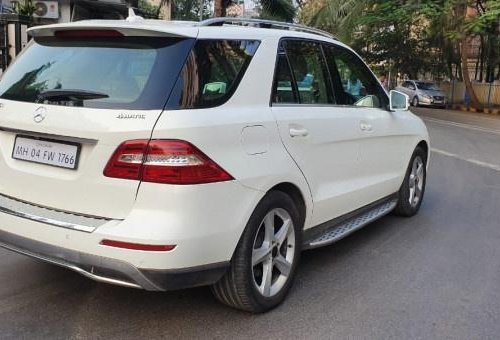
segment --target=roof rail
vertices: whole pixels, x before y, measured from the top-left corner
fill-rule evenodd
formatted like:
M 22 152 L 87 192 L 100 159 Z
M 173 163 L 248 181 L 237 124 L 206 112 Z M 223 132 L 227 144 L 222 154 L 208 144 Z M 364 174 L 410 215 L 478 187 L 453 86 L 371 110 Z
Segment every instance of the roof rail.
M 291 30 L 301 32 L 310 33 L 337 40 L 339 40 L 329 33 L 325 31 L 319 29 L 308 27 L 303 25 L 284 22 L 269 20 L 258 19 L 250 18 L 226 17 L 218 17 L 209 19 L 199 22 L 197 26 L 222 26 L 225 24 L 235 24 L 245 26 L 255 26 L 261 28 L 271 28 L 278 29 Z

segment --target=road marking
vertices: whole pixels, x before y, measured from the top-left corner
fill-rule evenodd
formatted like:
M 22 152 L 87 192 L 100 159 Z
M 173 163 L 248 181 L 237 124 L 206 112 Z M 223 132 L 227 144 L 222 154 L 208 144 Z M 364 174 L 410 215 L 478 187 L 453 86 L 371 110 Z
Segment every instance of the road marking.
M 486 168 L 500 172 L 500 165 L 498 165 L 492 164 L 469 158 L 463 157 L 459 155 L 442 150 L 434 148 L 431 148 L 431 151 L 435 153 L 450 157 L 471 163 L 481 167 Z
M 455 122 L 444 120 L 443 120 L 421 116 L 421 118 L 425 121 L 451 126 L 458 127 L 471 130 L 477 131 L 494 134 L 500 135 L 500 130 L 491 129 L 469 124 Z

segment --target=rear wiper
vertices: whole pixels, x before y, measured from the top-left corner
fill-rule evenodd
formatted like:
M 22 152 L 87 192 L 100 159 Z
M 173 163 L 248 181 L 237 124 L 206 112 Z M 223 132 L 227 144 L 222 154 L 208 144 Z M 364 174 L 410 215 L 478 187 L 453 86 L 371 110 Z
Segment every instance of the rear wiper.
M 36 102 L 39 103 L 43 102 L 44 100 L 48 100 L 56 102 L 59 101 L 81 101 L 85 100 L 98 99 L 109 98 L 108 94 L 98 92 L 82 90 L 64 89 L 57 89 L 53 90 L 49 90 L 39 93 Z

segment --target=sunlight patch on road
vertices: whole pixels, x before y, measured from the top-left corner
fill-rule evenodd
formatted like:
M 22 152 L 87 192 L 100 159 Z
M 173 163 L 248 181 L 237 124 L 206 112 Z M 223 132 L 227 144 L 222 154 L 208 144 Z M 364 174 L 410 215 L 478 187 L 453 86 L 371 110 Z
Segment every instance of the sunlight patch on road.
M 432 118 L 425 117 L 421 116 L 421 118 L 425 121 L 444 125 L 457 127 L 476 131 L 500 135 L 500 130 L 497 130 L 468 124 L 449 121 Z
M 480 161 L 475 159 L 463 157 L 459 155 L 442 150 L 434 148 L 431 148 L 431 151 L 438 154 L 450 157 L 471 163 L 481 167 L 486 168 L 500 172 L 500 165 L 493 164 L 485 162 Z

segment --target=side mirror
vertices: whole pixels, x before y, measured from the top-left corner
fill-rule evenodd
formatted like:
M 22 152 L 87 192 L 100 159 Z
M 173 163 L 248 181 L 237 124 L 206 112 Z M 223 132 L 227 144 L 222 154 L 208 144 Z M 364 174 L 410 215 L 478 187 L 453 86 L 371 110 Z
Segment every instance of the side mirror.
M 391 111 L 407 111 L 409 108 L 409 96 L 401 92 L 393 90 L 392 89 L 389 93 L 390 100 L 389 105 L 390 112 Z

